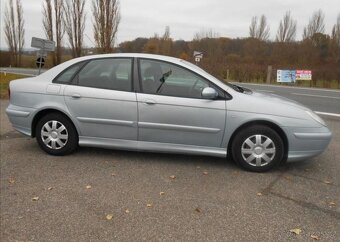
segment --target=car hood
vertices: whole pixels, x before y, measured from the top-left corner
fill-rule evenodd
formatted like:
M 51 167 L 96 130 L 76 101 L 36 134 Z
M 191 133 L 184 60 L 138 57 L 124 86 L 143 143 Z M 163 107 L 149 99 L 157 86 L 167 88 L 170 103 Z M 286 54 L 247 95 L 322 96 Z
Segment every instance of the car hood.
M 310 109 L 300 103 L 290 99 L 274 94 L 269 93 L 265 93 L 253 91 L 252 92 L 248 94 L 251 95 L 257 98 L 259 98 L 265 101 L 267 101 L 274 104 L 281 105 L 287 105 L 304 110 L 310 110 Z

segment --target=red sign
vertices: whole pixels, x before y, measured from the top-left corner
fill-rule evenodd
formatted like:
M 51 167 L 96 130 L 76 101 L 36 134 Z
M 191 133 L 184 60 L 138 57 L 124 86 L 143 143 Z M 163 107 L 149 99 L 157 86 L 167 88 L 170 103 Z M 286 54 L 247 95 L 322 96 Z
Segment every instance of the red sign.
M 296 80 L 312 80 L 312 71 L 310 70 L 296 70 Z

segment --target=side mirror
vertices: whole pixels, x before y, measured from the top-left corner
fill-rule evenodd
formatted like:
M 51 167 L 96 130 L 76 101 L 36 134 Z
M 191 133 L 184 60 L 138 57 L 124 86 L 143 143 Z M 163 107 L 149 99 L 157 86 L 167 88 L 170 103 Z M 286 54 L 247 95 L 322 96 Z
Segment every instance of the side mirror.
M 218 97 L 218 93 L 217 92 L 214 88 L 208 87 L 207 87 L 203 89 L 202 92 L 202 97 L 206 99 L 214 99 Z

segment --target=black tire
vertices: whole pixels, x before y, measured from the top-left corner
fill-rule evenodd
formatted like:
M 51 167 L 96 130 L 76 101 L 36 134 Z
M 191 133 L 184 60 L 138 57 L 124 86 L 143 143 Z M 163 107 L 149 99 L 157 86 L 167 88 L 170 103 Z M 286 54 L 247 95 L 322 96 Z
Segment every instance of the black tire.
M 263 125 L 253 125 L 240 130 L 236 135 L 232 142 L 231 150 L 233 159 L 242 167 L 247 170 L 255 172 L 263 172 L 267 171 L 280 164 L 284 157 L 284 144 L 279 134 L 274 130 L 267 126 Z M 249 143 L 250 140 L 254 148 L 246 143 L 246 139 Z M 264 147 L 267 139 L 269 143 L 268 147 Z M 256 141 L 257 137 L 260 141 L 260 146 Z M 262 160 L 257 163 L 261 165 L 256 165 L 257 159 Z M 244 153 L 242 155 L 242 145 L 244 149 Z M 247 154 L 246 152 L 252 152 L 251 154 Z M 249 158 L 249 162 L 245 161 Z M 266 157 L 262 156 L 266 155 Z
M 41 118 L 37 123 L 35 133 L 36 138 L 38 143 L 42 150 L 51 155 L 60 156 L 69 154 L 73 152 L 77 149 L 78 145 L 78 138 L 79 140 L 78 134 L 72 122 L 66 117 L 60 113 L 49 113 Z M 44 137 L 42 131 L 46 134 L 47 130 L 45 124 L 50 127 L 52 127 L 53 121 L 57 121 L 56 124 L 56 129 L 60 128 L 62 124 L 66 128 L 62 131 L 57 131 L 49 136 L 44 134 Z M 48 141 L 47 137 L 51 140 L 52 135 L 58 135 L 58 133 L 60 137 L 59 141 L 61 141 L 62 145 L 60 145 L 53 139 L 54 144 L 54 148 L 52 148 L 52 141 Z M 43 138 L 48 143 L 45 145 Z M 67 139 L 63 138 L 67 136 Z M 44 131 L 43 129 L 44 126 Z

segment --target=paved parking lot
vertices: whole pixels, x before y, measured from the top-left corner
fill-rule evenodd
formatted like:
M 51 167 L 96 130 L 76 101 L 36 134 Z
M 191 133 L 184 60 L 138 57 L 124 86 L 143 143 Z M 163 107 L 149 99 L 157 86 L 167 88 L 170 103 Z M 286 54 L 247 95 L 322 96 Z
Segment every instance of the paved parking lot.
M 340 121 L 335 119 L 326 120 L 334 135 L 333 139 L 325 153 L 314 159 L 302 163 L 288 164 L 268 173 L 262 174 L 246 172 L 237 167 L 232 161 L 211 157 L 142 153 L 99 149 L 81 148 L 75 154 L 64 157 L 53 157 L 42 152 L 34 140 L 17 133 L 11 128 L 4 110 L 8 102 L 1 99 L 1 127 L 0 131 L 1 157 L 1 241 L 245 241 L 311 241 L 318 238 L 322 241 L 339 241 L 340 221 Z M 299 235 L 290 232 L 291 229 L 302 229 Z

